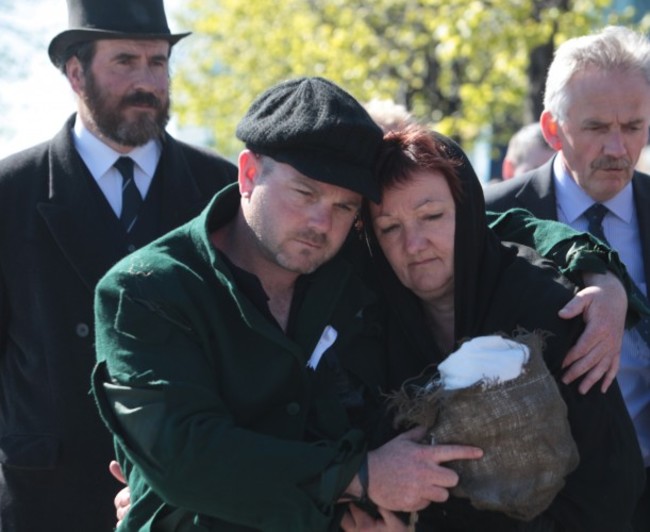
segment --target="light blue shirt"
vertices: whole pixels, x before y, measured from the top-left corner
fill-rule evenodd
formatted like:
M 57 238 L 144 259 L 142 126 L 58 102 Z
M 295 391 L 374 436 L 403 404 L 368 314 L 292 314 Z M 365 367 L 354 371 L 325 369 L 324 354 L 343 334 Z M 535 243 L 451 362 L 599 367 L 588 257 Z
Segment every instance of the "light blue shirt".
M 77 116 L 73 131 L 73 139 L 76 149 L 106 198 L 114 213 L 119 217 L 122 209 L 122 187 L 123 179 L 120 173 L 113 165 L 120 156 L 127 155 L 134 160 L 134 177 L 135 183 L 143 199 L 145 198 L 154 176 L 160 157 L 162 149 L 161 145 L 158 141 L 152 140 L 142 146 L 137 147 L 127 154 L 119 153 L 104 143 L 86 128 Z
M 625 332 L 623 340 L 620 368 L 617 379 L 638 436 L 646 467 L 650 466 L 650 348 L 634 328 Z M 641 291 L 646 294 L 646 283 L 641 252 L 641 240 L 633 194 L 632 184 L 628 183 L 616 196 L 603 203 L 609 210 L 603 221 L 603 232 L 610 245 L 618 252 L 632 279 Z M 553 168 L 557 207 L 559 220 L 580 231 L 587 231 L 588 223 L 584 213 L 595 201 L 574 181 L 565 169 L 560 156 L 554 160 Z

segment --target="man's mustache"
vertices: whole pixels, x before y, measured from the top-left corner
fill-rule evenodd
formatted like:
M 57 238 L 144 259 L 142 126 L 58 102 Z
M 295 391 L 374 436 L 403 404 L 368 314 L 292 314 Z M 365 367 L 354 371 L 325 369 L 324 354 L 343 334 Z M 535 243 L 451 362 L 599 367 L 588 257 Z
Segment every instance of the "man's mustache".
M 151 93 L 139 91 L 124 97 L 121 102 L 122 106 L 127 106 L 131 105 L 144 106 L 150 107 L 153 109 L 162 109 L 162 103 L 158 97 Z
M 592 169 L 599 170 L 622 170 L 631 168 L 632 164 L 630 160 L 626 158 L 617 158 L 607 156 L 595 160 L 591 165 Z

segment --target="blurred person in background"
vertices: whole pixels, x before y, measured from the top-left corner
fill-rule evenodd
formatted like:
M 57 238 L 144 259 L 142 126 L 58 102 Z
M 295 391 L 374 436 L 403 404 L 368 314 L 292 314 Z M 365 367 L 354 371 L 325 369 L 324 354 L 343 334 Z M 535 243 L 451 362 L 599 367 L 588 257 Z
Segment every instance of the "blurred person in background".
M 546 162 L 553 156 L 555 152 L 547 143 L 543 135 L 540 124 L 538 122 L 526 125 L 519 129 L 510 139 L 502 165 L 502 179 L 507 180 L 540 166 Z

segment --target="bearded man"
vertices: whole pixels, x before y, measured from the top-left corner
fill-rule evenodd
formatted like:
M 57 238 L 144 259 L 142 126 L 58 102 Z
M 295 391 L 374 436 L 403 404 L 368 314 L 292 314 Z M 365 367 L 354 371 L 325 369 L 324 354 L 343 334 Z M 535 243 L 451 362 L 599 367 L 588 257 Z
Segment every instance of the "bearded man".
M 106 468 L 114 454 L 110 435 L 102 426 L 89 392 L 91 370 L 94 363 L 93 295 L 96 282 L 120 258 L 197 215 L 217 191 L 236 178 L 236 167 L 217 155 L 180 143 L 164 131 L 169 117 L 169 58 L 172 46 L 188 34 L 172 34 L 168 28 L 162 0 L 134 2 L 127 0 L 68 0 L 70 27 L 51 40 L 49 57 L 62 70 L 77 98 L 77 111 L 53 139 L 0 161 L 0 530 L 5 531 L 110 531 L 114 526 L 112 500 L 118 485 Z

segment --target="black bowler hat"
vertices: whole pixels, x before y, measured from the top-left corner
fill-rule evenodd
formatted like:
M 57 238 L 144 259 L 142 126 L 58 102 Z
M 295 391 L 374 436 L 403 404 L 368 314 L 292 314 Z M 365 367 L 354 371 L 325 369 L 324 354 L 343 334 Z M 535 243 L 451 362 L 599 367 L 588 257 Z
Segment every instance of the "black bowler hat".
M 363 107 L 352 96 L 330 81 L 316 77 L 308 77 L 283 82 L 270 88 L 257 98 L 237 127 L 236 135 L 252 151 L 290 165 L 307 177 L 352 190 L 374 201 L 379 202 L 379 191 L 375 170 L 376 161 L 382 141 L 382 132 Z
M 166 40 L 172 45 L 191 33 L 171 34 L 167 21 L 162 0 L 67 0 L 68 10 L 68 23 L 69 29 L 62 32 L 53 38 L 48 49 L 49 57 L 55 66 L 60 67 L 66 58 L 65 53 L 70 46 L 84 42 L 102 39 L 159 39 Z

